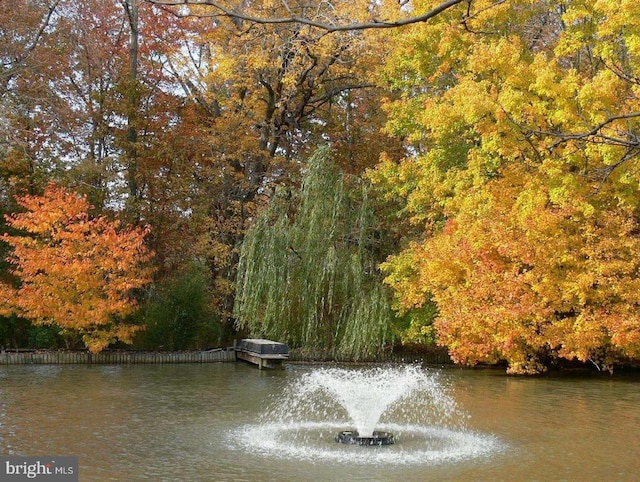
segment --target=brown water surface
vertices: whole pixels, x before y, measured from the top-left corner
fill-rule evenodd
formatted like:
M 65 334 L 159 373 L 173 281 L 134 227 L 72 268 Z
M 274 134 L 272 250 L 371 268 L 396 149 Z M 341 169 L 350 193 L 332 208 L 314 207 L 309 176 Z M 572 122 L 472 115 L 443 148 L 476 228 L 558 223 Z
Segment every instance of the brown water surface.
M 273 402 L 272 397 L 301 375 L 317 367 L 289 365 L 285 371 L 261 371 L 244 364 L 223 363 L 199 365 L 121 366 L 0 366 L 0 454 L 5 455 L 78 455 L 81 481 L 187 481 L 298 480 L 447 481 L 507 480 L 628 481 L 640 479 L 640 378 L 636 375 L 597 376 L 591 375 L 535 378 L 512 378 L 497 370 L 444 369 L 435 371 L 466 417 L 466 431 L 495 442 L 497 449 L 476 457 L 394 463 L 392 458 L 380 463 L 358 460 L 366 450 L 384 450 L 358 447 L 352 452 L 355 462 L 308 457 L 280 457 L 268 451 L 252 450 L 235 439 L 245 427 L 258 425 Z M 330 450 L 337 450 L 332 434 L 321 434 Z M 392 448 L 399 456 L 414 449 L 409 444 Z

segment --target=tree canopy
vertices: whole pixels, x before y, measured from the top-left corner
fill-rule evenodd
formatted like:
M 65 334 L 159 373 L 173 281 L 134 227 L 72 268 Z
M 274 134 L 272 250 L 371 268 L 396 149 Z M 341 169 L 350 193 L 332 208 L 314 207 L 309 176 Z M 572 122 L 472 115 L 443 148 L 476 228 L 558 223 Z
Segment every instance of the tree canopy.
M 640 7 L 634 0 L 466 0 L 364 1 L 88 0 L 15 0 L 0 13 L 0 211 L 10 214 L 3 228 L 13 240 L 22 201 L 48 192 L 50 180 L 84 196 L 101 222 L 152 228 L 142 242 L 154 255 L 155 278 L 144 311 L 155 331 L 146 346 L 161 344 L 163 329 L 174 329 L 174 346 L 200 346 L 198 334 L 210 312 L 229 336 L 235 327 L 343 351 L 364 352 L 387 339 L 382 298 L 376 271 L 379 262 L 396 297 L 392 303 L 408 326 L 401 340 L 427 344 L 434 338 L 460 363 L 507 361 L 511 373 L 536 373 L 563 359 L 585 361 L 605 370 L 640 354 L 637 285 L 638 200 Z M 181 285 L 202 300 L 189 316 L 161 316 L 165 306 L 183 303 Z M 319 163 L 314 151 L 327 144 L 335 165 Z M 4 243 L 2 257 L 19 254 L 20 243 Z M 259 284 L 251 271 L 264 272 L 273 285 Z M 281 272 L 258 259 L 259 253 L 279 264 Z M 297 289 L 287 291 L 274 280 L 295 282 Z M 352 327 L 362 327 L 361 340 L 354 341 Z M 4 266 L 0 272 L 7 280 L 15 266 Z M 371 180 L 374 188 L 363 197 L 362 186 Z M 320 225 L 331 236 L 321 243 Z M 284 299 L 269 298 L 276 286 Z M 344 292 L 362 289 L 352 300 Z M 287 312 L 279 326 L 274 314 Z M 362 220 L 379 220 L 365 229 Z M 333 271 L 336 262 L 350 269 Z

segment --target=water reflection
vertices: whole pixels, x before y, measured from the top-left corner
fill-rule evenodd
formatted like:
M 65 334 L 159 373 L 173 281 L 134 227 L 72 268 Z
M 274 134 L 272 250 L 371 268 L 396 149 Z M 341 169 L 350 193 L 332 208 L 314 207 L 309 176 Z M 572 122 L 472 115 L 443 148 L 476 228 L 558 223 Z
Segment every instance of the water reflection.
M 313 459 L 277 458 L 259 450 L 249 451 L 243 443 L 232 436 L 239 427 L 252 426 L 271 405 L 271 393 L 281 393 L 286 386 L 314 368 L 307 366 L 289 366 L 286 371 L 262 372 L 243 364 L 213 364 L 205 365 L 119 366 L 0 366 L 0 450 L 7 455 L 79 455 L 82 480 L 274 480 L 340 480 L 348 470 L 349 480 L 634 480 L 640 467 L 640 449 L 636 441 L 640 428 L 640 380 L 636 377 L 510 378 L 495 370 L 444 369 L 440 375 L 459 408 L 467 415 L 466 423 L 471 432 L 492 435 L 505 444 L 505 450 L 488 457 L 433 464 L 426 459 L 413 465 L 375 464 L 354 471 L 339 460 L 328 463 Z M 313 435 L 323 439 L 322 429 Z M 326 433 L 332 444 L 333 430 Z

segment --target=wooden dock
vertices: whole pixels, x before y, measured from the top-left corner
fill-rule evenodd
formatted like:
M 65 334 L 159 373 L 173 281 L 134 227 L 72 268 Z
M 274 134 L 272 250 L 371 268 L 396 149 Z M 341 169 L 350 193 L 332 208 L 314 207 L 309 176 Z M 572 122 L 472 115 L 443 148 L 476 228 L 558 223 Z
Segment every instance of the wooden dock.
M 242 339 L 235 345 L 236 358 L 242 360 L 255 364 L 261 370 L 264 368 L 283 368 L 285 361 L 289 358 L 287 345 L 282 343 L 264 339 Z

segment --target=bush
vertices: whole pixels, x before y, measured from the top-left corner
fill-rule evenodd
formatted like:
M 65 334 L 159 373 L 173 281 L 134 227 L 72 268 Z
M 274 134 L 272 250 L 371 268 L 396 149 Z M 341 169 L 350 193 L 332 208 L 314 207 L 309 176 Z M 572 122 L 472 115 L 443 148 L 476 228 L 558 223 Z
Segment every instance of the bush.
M 154 286 L 138 314 L 141 323 L 146 325 L 146 330 L 140 334 L 136 343 L 141 348 L 146 349 L 174 351 L 210 348 L 218 344 L 221 330 L 219 320 L 211 308 L 210 279 L 210 271 L 202 264 L 193 264 L 172 278 L 162 281 Z

